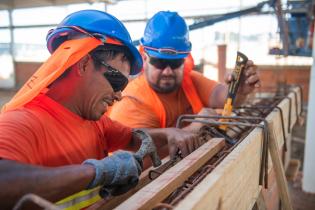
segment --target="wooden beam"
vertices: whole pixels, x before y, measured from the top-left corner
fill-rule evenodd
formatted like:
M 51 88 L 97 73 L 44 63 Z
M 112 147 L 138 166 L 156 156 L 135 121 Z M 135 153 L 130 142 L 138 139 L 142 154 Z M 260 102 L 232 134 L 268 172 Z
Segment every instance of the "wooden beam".
M 258 196 L 258 192 L 260 191 L 259 182 L 260 162 L 262 150 L 262 144 L 263 134 L 261 129 L 254 129 L 241 143 L 197 186 L 195 188 L 186 198 L 177 205 L 175 209 L 180 210 L 187 210 L 191 209 L 200 210 L 205 209 L 209 210 L 226 209 L 249 209 L 248 206 L 253 206 Z
M 261 128 L 256 128 L 200 183 L 192 192 L 176 205 L 175 210 L 186 210 L 194 209 L 198 210 L 205 209 L 209 210 L 226 209 L 236 209 L 247 210 L 252 209 L 263 187 L 258 185 L 259 181 L 259 168 L 261 160 L 263 133 Z M 270 123 L 269 128 L 272 133 L 271 145 L 269 145 L 272 154 L 269 163 L 268 171 L 276 167 L 281 168 L 282 164 L 276 156 L 277 153 L 283 144 L 283 140 L 281 120 L 279 111 L 275 110 L 265 118 Z M 292 125 L 288 125 L 289 111 L 289 100 L 285 99 L 278 105 L 283 111 L 286 136 L 288 135 L 288 126 L 292 126 L 297 119 L 291 115 L 296 115 L 295 110 L 294 94 L 292 92 L 288 97 L 293 98 L 290 116 Z M 281 199 L 287 203 L 287 208 L 291 210 L 286 188 L 287 187 L 282 175 L 278 172 L 277 184 L 281 183 L 278 189 L 282 188 L 282 194 Z
M 259 169 L 261 158 L 263 135 L 261 128 L 256 128 L 201 182 L 195 189 L 174 208 L 177 209 L 251 209 L 260 197 L 262 188 L 258 185 Z M 161 175 L 161 176 L 145 187 L 140 183 L 137 188 L 127 193 L 129 195 L 121 199 L 115 200 L 115 205 L 112 205 L 111 201 L 103 203 L 100 209 L 112 209 L 125 199 L 130 198 L 116 208 L 119 209 L 144 209 L 153 208 L 156 204 L 164 199 L 170 193 L 171 189 L 178 187 L 183 182 L 182 174 L 189 170 L 185 166 L 179 166 L 178 164 Z M 272 132 L 272 137 L 278 150 L 282 147 L 284 140 L 283 138 L 280 111 L 276 109 L 267 116 L 266 120 L 271 123 L 270 131 Z M 294 94 L 290 92 L 289 96 L 292 102 L 291 113 L 290 111 L 291 124 L 288 125 L 289 113 L 289 99 L 283 99 L 278 106 L 282 109 L 283 113 L 285 132 L 287 139 L 289 136 L 287 126 L 293 126 L 296 120 L 296 114 Z M 272 162 L 272 157 L 269 156 L 270 162 L 268 170 L 270 173 L 276 169 Z M 178 176 L 174 182 L 168 183 L 168 180 Z M 298 92 L 298 99 L 300 98 L 298 88 L 293 89 Z M 298 100 L 298 110 L 300 110 L 300 100 Z M 147 172 L 143 172 L 142 176 L 146 177 Z M 138 193 L 134 193 L 140 189 L 138 188 L 142 188 Z M 182 181 L 178 185 L 178 179 Z M 273 189 L 266 189 L 265 192 Z M 175 173 L 173 168 L 177 168 Z M 173 172 L 168 173 L 171 169 Z
M 87 210 L 110 210 L 114 208 L 124 201 L 126 200 L 142 188 L 146 185 L 152 181 L 151 179 L 150 181 L 149 174 L 150 170 L 154 169 L 152 166 L 141 173 L 138 185 L 137 186 L 126 193 L 122 195 L 108 198 L 103 199 L 97 202 L 88 208 Z M 162 160 L 162 166 L 158 168 L 162 170 L 164 166 L 165 168 L 165 164 L 168 160 L 169 162 L 169 156 Z
M 266 210 L 267 208 L 265 204 L 264 198 L 263 197 L 262 192 L 260 192 L 253 208 L 253 210 Z
M 269 144 L 269 150 L 275 172 L 277 184 L 279 191 L 280 196 L 283 206 L 284 204 L 284 209 L 289 210 L 293 210 L 293 209 L 289 193 L 287 181 L 285 175 L 284 169 L 279 152 L 279 148 L 277 144 L 277 134 L 273 128 L 273 123 L 275 122 L 271 122 L 269 123 L 270 135 L 271 133 Z
M 149 184 L 144 187 L 130 198 L 116 208 L 117 210 L 121 209 L 129 209 L 127 210 L 136 209 L 149 209 L 153 207 L 164 199 L 172 192 L 182 184 L 189 177 L 195 172 L 203 165 L 223 148 L 225 144 L 224 139 L 220 138 L 213 138 L 189 155 L 182 160 L 174 166 L 165 172 L 156 179 Z

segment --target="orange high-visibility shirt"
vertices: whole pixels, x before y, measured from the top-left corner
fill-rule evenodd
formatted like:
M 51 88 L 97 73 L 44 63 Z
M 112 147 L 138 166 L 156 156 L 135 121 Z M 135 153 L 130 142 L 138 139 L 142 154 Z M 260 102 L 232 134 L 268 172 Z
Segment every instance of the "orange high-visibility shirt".
M 129 83 L 124 91 L 122 101 L 116 102 L 112 108 L 109 116 L 114 120 L 118 121 L 127 126 L 136 128 L 145 127 L 155 128 L 164 127 L 174 127 L 179 116 L 183 114 L 188 114 L 197 113 L 203 106 L 208 107 L 210 95 L 218 83 L 215 81 L 208 79 L 201 74 L 195 71 L 187 71 L 190 81 L 189 85 L 184 86 L 184 83 L 178 91 L 168 94 L 159 94 L 153 91 L 146 82 L 143 74 Z M 194 110 L 192 104 L 195 98 L 199 100 L 203 104 L 197 106 L 197 109 Z M 164 126 L 161 122 L 165 111 L 165 115 L 166 121 Z M 159 114 L 158 111 L 161 106 L 164 108 Z M 191 99 L 187 98 L 188 93 Z M 191 91 L 193 87 L 196 91 Z
M 107 156 L 107 153 L 125 147 L 129 142 L 131 138 L 131 128 L 124 126 L 117 122 L 113 121 L 104 115 L 99 121 L 93 121 L 85 120 L 64 107 L 44 94 L 40 94 L 29 103 L 18 109 L 6 112 L 0 115 L 0 158 L 18 161 L 24 163 L 46 166 L 59 166 L 71 164 L 80 164 L 85 160 L 89 158 L 101 159 Z

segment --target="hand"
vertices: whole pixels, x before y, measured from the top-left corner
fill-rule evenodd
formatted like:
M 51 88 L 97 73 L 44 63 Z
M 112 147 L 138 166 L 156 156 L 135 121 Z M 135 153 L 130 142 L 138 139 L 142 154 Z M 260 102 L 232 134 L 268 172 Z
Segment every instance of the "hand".
M 208 122 L 209 123 L 217 121 L 215 120 L 217 119 L 205 118 L 196 118 L 196 120 L 201 119 L 199 120 L 205 121 L 205 123 L 197 122 L 193 122 L 191 123 L 187 126 L 183 128 L 185 131 L 189 131 L 194 133 L 198 133 L 201 128 Z M 204 108 L 201 109 L 197 115 L 213 116 L 217 116 L 219 114 L 213 109 L 204 107 Z
M 138 184 L 139 178 L 137 177 L 131 177 L 128 182 L 128 184 L 120 183 L 113 185 L 103 185 L 99 192 L 99 195 L 103 198 L 104 198 L 110 195 L 115 196 L 117 196 L 123 194 L 127 192 L 133 188 Z M 136 155 L 134 155 L 136 159 L 140 164 L 141 166 L 141 170 L 143 167 L 143 163 L 141 157 L 139 157 Z
M 211 108 L 203 107 L 198 113 L 198 115 L 201 115 L 214 116 L 218 115 L 216 111 L 215 110 Z
M 170 157 L 171 159 L 175 158 L 179 150 L 181 152 L 181 156 L 184 157 L 186 156 L 202 145 L 203 142 L 198 138 L 197 134 L 193 133 L 189 131 L 186 131 L 182 129 L 174 128 L 166 128 L 165 130 L 166 132 L 168 143 Z
M 95 167 L 95 177 L 93 181 L 89 184 L 88 189 L 94 188 L 99 185 L 103 185 L 102 189 L 109 189 L 108 191 L 110 194 L 113 190 L 115 196 L 116 195 L 121 194 L 127 191 L 136 185 L 142 170 L 142 162 L 141 158 L 135 156 L 133 153 L 125 151 L 117 151 L 112 155 L 101 160 L 89 159 L 83 162 L 83 164 L 89 164 Z
M 258 69 L 256 65 L 254 65 L 253 61 L 249 60 L 248 60 L 245 67 L 243 74 L 243 79 L 241 79 L 239 88 L 238 93 L 238 95 L 246 95 L 252 92 L 255 88 L 259 88 L 260 86 L 260 80 L 258 75 L 257 70 Z M 225 82 L 228 84 L 234 79 L 232 74 L 228 74 L 225 79 Z

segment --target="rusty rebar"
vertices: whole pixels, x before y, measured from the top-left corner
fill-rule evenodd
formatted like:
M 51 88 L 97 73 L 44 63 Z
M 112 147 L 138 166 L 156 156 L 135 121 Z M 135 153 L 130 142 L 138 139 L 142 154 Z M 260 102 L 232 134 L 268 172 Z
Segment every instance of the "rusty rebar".
M 268 146 L 270 138 L 270 135 L 268 127 L 268 122 L 264 119 L 271 111 L 275 110 L 279 111 L 281 122 L 281 126 L 285 151 L 286 149 L 286 135 L 284 123 L 284 117 L 283 110 L 279 107 L 279 103 L 284 99 L 289 99 L 288 128 L 287 132 L 291 133 L 291 111 L 293 103 L 292 99 L 285 94 L 290 93 L 291 89 L 288 89 L 289 85 L 284 87 L 286 88 L 281 91 L 274 89 L 276 91 L 271 93 L 273 97 L 253 97 L 251 101 L 247 101 L 250 106 L 238 107 L 240 109 L 234 109 L 234 112 L 237 116 L 228 117 L 216 116 L 184 115 L 180 116 L 176 124 L 176 127 L 181 127 L 182 122 L 199 122 L 204 124 L 200 132 L 202 132 L 203 138 L 212 137 L 222 137 L 230 140 L 233 139 L 233 144 L 226 144 L 225 148 L 220 151 L 195 173 L 191 176 L 176 190 L 167 197 L 163 202 L 174 206 L 199 184 L 227 155 L 245 139 L 246 135 L 256 127 L 262 128 L 263 131 L 262 152 L 259 179 L 259 184 L 264 186 L 266 189 L 268 186 Z M 229 125 L 226 132 L 220 131 L 217 127 L 222 124 Z M 227 122 L 209 121 L 209 119 L 225 119 L 232 120 L 232 122 Z M 297 94 L 295 93 L 295 97 L 296 113 L 297 111 Z M 301 102 L 302 100 L 302 92 L 301 94 Z

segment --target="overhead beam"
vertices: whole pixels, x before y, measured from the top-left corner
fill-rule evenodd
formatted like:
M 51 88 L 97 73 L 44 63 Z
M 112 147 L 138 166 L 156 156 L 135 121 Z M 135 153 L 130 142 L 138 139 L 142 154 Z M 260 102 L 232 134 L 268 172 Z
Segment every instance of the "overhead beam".
M 40 7 L 55 6 L 84 3 L 101 3 L 114 4 L 118 2 L 124 0 L 34 0 L 30 1 L 24 0 L 0 0 L 0 10 L 15 9 L 23 9 Z
M 219 17 L 223 15 L 221 14 L 216 14 L 208 15 L 210 14 L 207 14 L 203 15 L 191 15 L 183 16 L 184 19 L 189 20 L 193 20 L 197 23 L 198 23 L 207 19 L 214 19 Z M 55 24 L 41 24 L 27 25 L 11 26 L 11 28 L 15 29 L 32 28 L 52 27 L 55 27 L 59 24 L 57 23 L 53 23 Z M 124 23 L 146 22 L 147 22 L 148 18 L 136 18 L 134 19 L 122 19 L 121 21 Z M 0 26 L 0 29 L 9 29 L 10 27 L 8 26 Z M 262 14 L 260 15 L 266 14 L 270 14 L 270 12 L 264 12 L 259 14 Z M 249 16 L 252 15 L 256 15 L 254 14 L 249 14 Z M 1 7 L 1 1 L 0 3 L 0 9 Z

